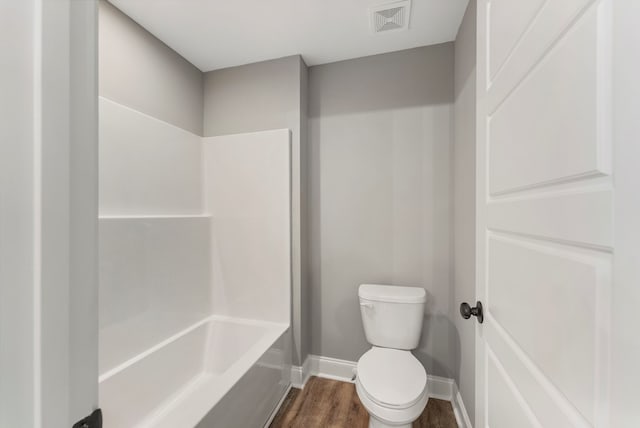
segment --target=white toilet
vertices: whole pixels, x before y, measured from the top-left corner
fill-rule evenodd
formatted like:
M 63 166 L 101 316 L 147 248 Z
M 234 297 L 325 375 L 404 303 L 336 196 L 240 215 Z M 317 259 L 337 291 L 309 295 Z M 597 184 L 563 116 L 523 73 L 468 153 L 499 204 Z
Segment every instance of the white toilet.
M 369 428 L 400 427 L 409 427 L 421 415 L 428 401 L 427 380 L 427 373 L 422 365 L 410 351 L 418 346 L 422 327 L 426 294 L 424 288 L 364 284 L 359 287 L 359 297 L 362 319 L 367 340 L 373 347 L 358 360 L 357 367 L 356 388 L 358 396 L 370 415 Z

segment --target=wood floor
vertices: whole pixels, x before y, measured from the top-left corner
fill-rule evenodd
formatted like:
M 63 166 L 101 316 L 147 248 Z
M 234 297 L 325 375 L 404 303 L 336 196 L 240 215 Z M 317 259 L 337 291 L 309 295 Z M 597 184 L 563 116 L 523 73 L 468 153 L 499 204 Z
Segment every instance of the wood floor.
M 303 390 L 292 388 L 279 410 L 269 428 L 367 428 L 369 418 L 357 395 L 354 384 L 315 377 L 310 377 Z M 413 428 L 457 428 L 451 402 L 434 399 L 429 399 L 428 405 L 419 419 L 413 423 Z

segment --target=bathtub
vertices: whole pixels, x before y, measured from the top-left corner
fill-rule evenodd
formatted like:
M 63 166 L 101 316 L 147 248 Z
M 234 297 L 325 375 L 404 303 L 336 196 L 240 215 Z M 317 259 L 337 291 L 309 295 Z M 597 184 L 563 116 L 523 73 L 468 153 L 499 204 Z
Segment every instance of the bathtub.
M 109 357 L 99 380 L 100 404 L 103 410 L 105 426 L 109 428 L 141 428 L 240 427 L 263 427 L 289 386 L 290 344 L 287 324 L 240 319 L 214 315 L 193 324 L 187 328 L 131 357 L 115 367 L 108 367 Z

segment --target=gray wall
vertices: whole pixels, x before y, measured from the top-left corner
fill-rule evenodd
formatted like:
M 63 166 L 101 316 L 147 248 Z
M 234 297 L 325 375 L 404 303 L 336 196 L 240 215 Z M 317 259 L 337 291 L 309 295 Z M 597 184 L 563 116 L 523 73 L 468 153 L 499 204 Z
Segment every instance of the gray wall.
M 302 364 L 310 352 L 311 344 L 311 320 L 310 303 L 311 305 L 309 254 L 310 246 L 310 231 L 309 220 L 310 216 L 309 193 L 309 155 L 308 116 L 308 110 L 309 98 L 308 89 L 309 69 L 301 58 L 300 86 L 301 90 L 300 97 L 300 112 L 301 116 L 300 127 L 301 140 L 300 149 L 300 195 L 301 199 L 300 206 L 301 211 L 300 220 L 300 270 L 301 280 L 300 305 L 301 309 L 300 318 L 301 326 L 305 328 L 301 331 L 299 357 L 298 364 Z
M 306 230 L 306 198 L 302 197 L 307 182 L 301 173 L 306 163 L 306 141 L 307 67 L 299 55 L 208 72 L 205 74 L 204 93 L 204 136 L 211 136 L 240 133 L 280 128 L 289 128 L 292 132 L 292 254 L 293 264 L 292 313 L 294 352 L 293 363 L 300 366 L 308 354 L 309 327 L 307 322 L 308 302 L 306 262 L 307 235 L 301 231 Z
M 421 344 L 416 354 L 431 375 L 454 377 L 459 346 L 451 316 L 452 298 L 450 252 L 451 231 L 450 226 L 450 158 L 452 126 L 454 54 L 452 43 L 437 45 L 311 67 L 309 73 L 310 194 L 311 232 L 310 238 L 311 276 L 312 354 L 355 361 L 368 349 L 361 321 L 357 296 L 358 285 L 362 283 L 381 283 L 421 286 L 429 293 Z
M 205 73 L 204 122 L 204 136 L 211 136 L 251 132 L 279 128 L 296 128 L 299 137 L 300 95 L 300 69 L 303 64 L 299 56 L 291 56 L 283 58 L 213 71 Z
M 471 0 L 465 14 L 455 42 L 455 70 L 454 141 L 452 154 L 454 211 L 453 220 L 454 242 L 453 279 L 454 305 L 452 312 L 460 338 L 460 360 L 456 362 L 459 368 L 456 372 L 456 380 L 470 419 L 474 421 L 475 399 L 475 323 L 456 316 L 459 303 L 465 301 L 470 303 L 475 302 L 475 125 L 476 76 L 475 72 L 476 54 L 476 1 Z
M 203 100 L 203 75 L 198 69 L 183 58 L 105 0 L 100 0 L 99 6 L 99 91 L 100 95 L 127 106 L 202 136 Z

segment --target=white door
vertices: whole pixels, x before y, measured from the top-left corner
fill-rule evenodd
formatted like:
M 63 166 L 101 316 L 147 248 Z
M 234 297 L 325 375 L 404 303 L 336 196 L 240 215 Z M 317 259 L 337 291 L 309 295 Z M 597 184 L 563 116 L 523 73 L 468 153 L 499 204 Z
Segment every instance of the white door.
M 97 0 L 10 0 L 0 2 L 0 267 L 0 428 L 70 428 L 98 407 L 97 161 Z M 88 423 L 87 427 L 94 428 L 99 423 Z
M 478 0 L 477 233 L 477 295 L 484 307 L 484 321 L 476 329 L 476 426 L 497 428 L 598 426 L 609 427 L 640 426 L 640 393 L 637 389 L 640 369 L 640 334 L 628 334 L 640 305 L 639 209 L 640 159 L 638 124 L 640 113 L 622 114 L 637 105 L 637 86 L 624 88 L 624 79 L 640 78 L 637 1 L 633 0 Z M 626 35 L 616 26 L 626 19 Z

